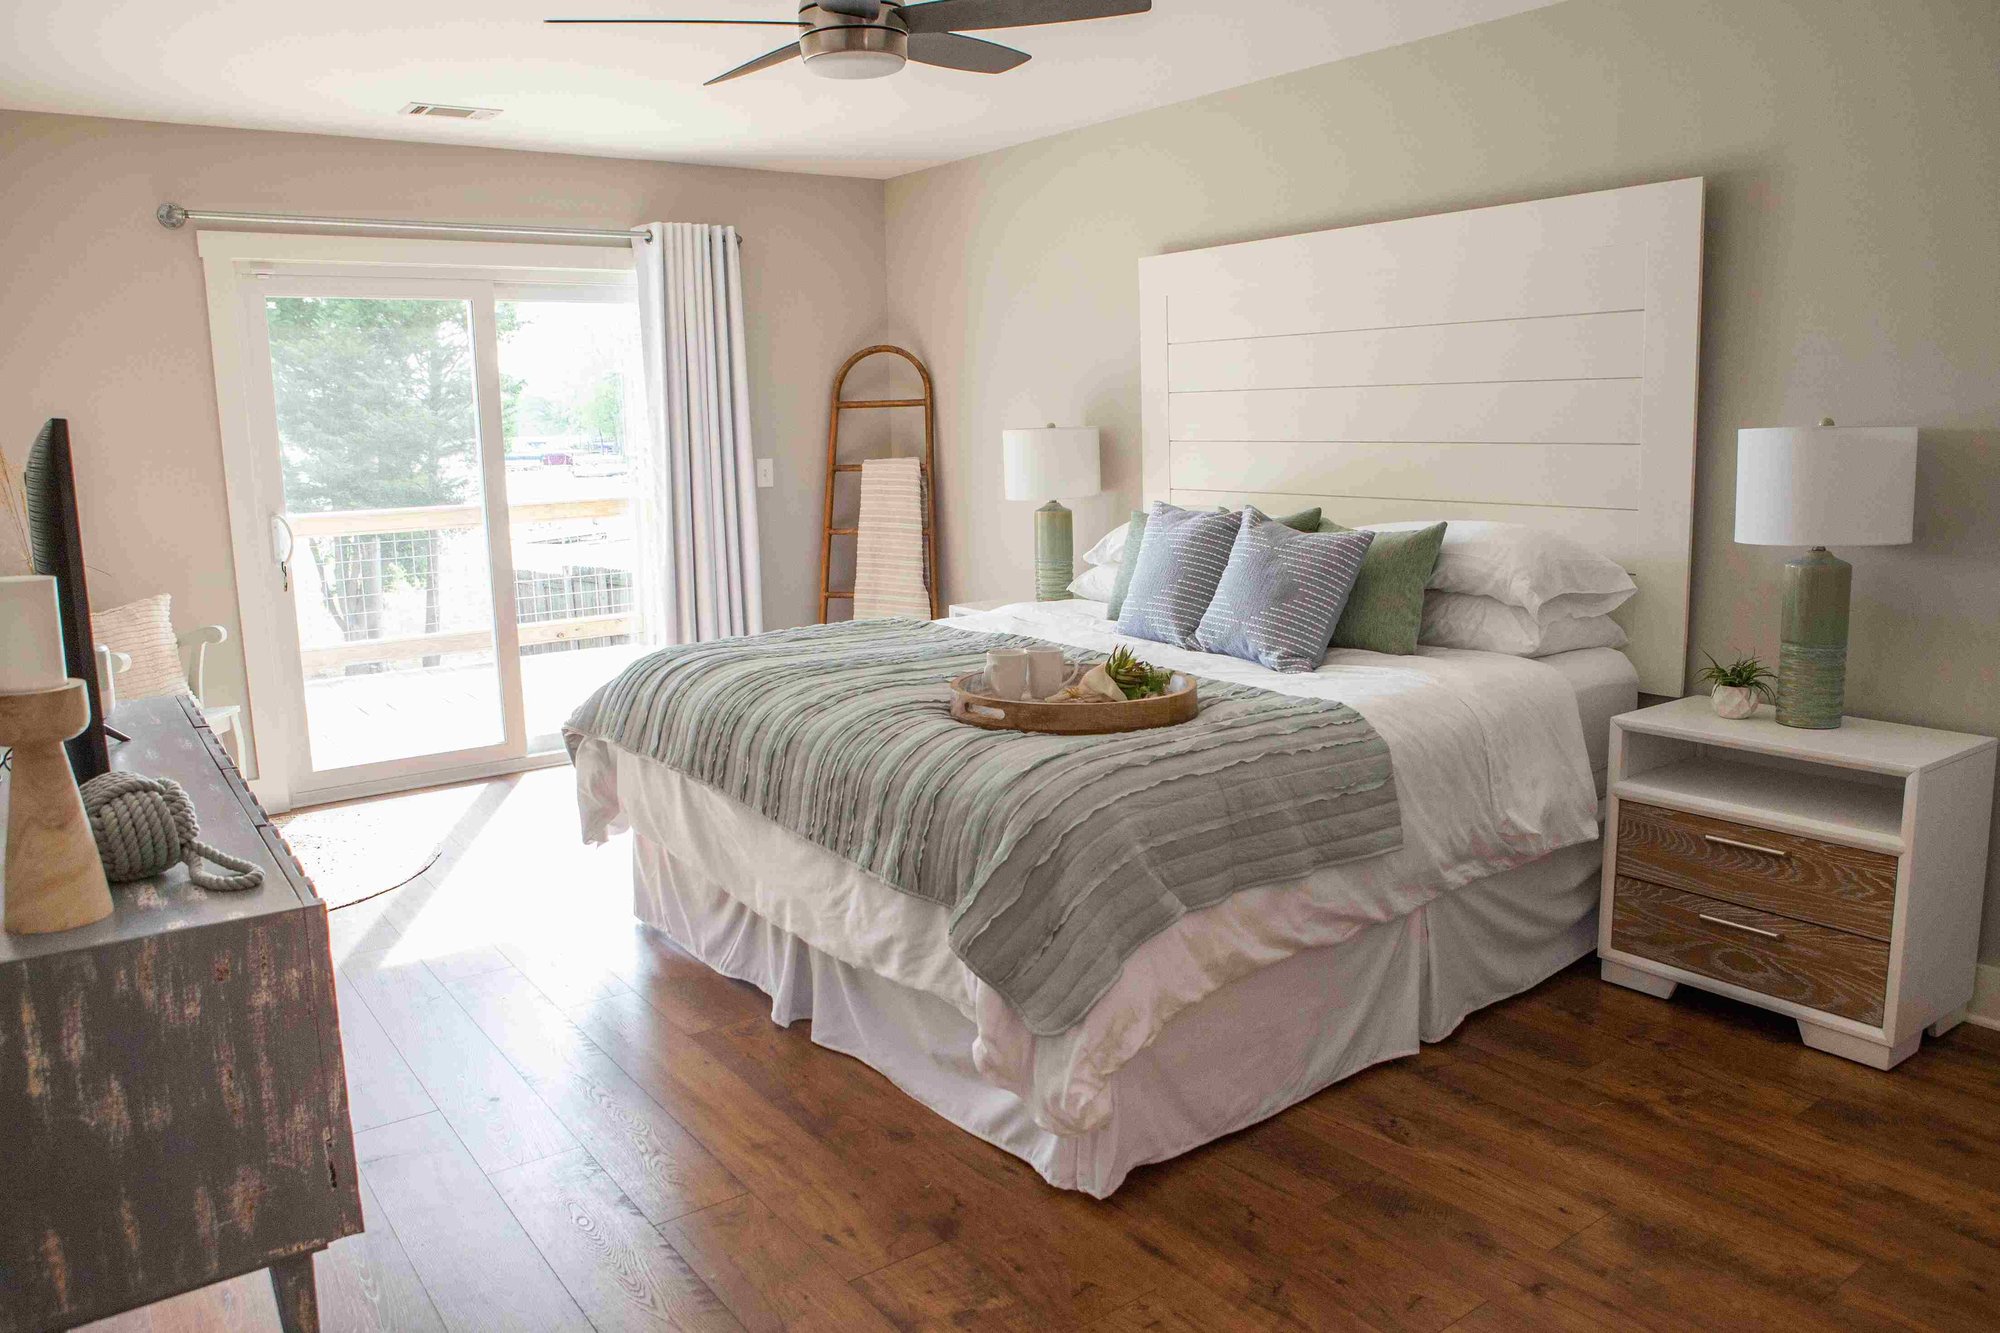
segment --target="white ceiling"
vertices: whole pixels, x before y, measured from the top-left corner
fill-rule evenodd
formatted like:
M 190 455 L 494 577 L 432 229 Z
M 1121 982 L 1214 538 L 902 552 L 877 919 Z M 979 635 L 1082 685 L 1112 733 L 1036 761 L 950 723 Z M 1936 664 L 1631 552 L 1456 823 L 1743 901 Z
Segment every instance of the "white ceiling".
M 1540 7 L 1554 0 L 1158 0 L 1151 14 L 980 34 L 1029 51 L 1035 59 L 1009 74 L 986 76 L 911 65 L 887 80 L 842 83 L 818 78 L 793 63 L 709 89 L 701 81 L 781 44 L 782 29 L 543 27 L 543 16 L 790 18 L 797 0 L 8 0 L 0 32 L 0 106 L 123 118 L 502 146 L 872 177 L 894 175 Z M 412 100 L 502 107 L 492 122 L 444 122 L 396 115 Z

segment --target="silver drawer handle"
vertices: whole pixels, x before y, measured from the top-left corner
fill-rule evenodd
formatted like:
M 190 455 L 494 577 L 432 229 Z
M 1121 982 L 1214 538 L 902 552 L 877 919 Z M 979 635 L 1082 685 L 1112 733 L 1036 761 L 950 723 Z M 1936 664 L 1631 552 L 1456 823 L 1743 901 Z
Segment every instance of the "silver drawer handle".
M 1728 927 L 1767 939 L 1778 940 L 1783 938 L 1781 933 L 1760 928 L 1708 914 L 1704 913 L 1698 915 L 1699 920 L 1716 925 Z
M 1710 844 L 1735 848 L 1779 859 L 1788 858 L 1791 854 L 1788 850 L 1773 848 L 1710 834 L 1705 834 L 1703 839 Z

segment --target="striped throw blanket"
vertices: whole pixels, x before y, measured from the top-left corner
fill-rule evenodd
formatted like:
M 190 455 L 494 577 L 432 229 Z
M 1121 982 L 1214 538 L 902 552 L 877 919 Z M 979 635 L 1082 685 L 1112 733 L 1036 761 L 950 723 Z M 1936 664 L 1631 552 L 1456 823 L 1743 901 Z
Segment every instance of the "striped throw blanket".
M 900 616 L 929 617 L 931 606 L 923 539 L 924 479 L 918 459 L 889 457 L 863 460 L 861 476 L 852 620 L 866 620 Z
M 953 629 L 929 622 L 892 620 L 826 625 L 666 649 L 641 659 L 587 700 L 566 725 L 570 743 L 595 736 L 703 782 L 910 893 L 950 908 L 949 943 L 968 968 L 1013 1004 L 1032 1033 L 1051 1036 L 1075 1025 L 1114 981 L 1134 949 L 1182 916 L 1242 889 L 1399 848 L 1403 837 L 1389 750 L 1362 716 L 1343 704 L 1285 696 L 1244 685 L 1200 680 L 1201 715 L 1180 726 L 1102 736 L 1062 736 L 979 729 L 950 719 L 948 679 L 980 667 L 988 648 L 1034 645 L 1033 639 Z

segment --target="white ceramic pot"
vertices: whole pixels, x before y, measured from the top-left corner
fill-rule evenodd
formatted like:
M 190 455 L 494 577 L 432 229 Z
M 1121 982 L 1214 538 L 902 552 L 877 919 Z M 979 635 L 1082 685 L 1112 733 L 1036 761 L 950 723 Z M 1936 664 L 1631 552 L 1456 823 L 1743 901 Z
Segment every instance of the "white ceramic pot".
M 1757 693 L 1750 687 L 1719 685 L 1712 691 L 1712 704 L 1716 715 L 1726 719 L 1737 720 L 1749 717 L 1757 710 Z

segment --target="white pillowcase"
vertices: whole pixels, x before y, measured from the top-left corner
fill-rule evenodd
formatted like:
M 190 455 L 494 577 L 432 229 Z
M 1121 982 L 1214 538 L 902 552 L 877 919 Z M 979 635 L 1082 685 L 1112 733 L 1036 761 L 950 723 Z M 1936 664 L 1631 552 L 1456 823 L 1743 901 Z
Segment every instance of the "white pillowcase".
M 1109 603 L 1120 571 L 1116 564 L 1094 565 L 1070 583 L 1067 589 L 1075 598 Z
M 1627 642 L 1626 632 L 1607 615 L 1571 615 L 1546 609 L 1539 615 L 1486 596 L 1434 591 L 1426 593 L 1418 641 L 1423 645 L 1478 650 L 1532 658 L 1592 647 L 1623 648 Z
M 1535 614 L 1551 610 L 1568 617 L 1602 616 L 1622 605 L 1638 590 L 1629 575 L 1616 563 L 1573 540 L 1521 524 L 1450 520 L 1429 588 L 1439 591 L 1484 596 Z M 1425 527 L 1436 520 L 1364 525 L 1379 531 L 1403 531 Z
M 1090 548 L 1082 557 L 1085 563 L 1094 566 L 1115 568 L 1121 563 L 1130 525 L 1128 521 L 1115 527 Z

